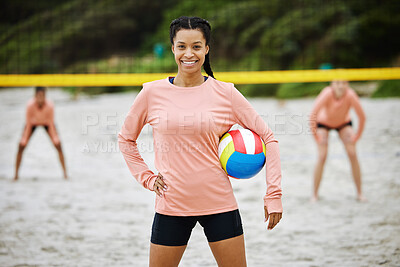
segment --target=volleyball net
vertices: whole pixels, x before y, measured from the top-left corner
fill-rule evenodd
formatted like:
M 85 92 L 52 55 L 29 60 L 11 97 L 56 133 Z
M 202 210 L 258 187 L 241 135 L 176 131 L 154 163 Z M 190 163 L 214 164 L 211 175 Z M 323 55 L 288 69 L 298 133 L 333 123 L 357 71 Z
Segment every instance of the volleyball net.
M 250 0 L 243 1 L 233 0 L 168 0 L 158 1 L 128 0 L 124 1 L 110 0 L 41 0 L 24 2 L 9 0 L 4 0 L 0 9 L 0 87 L 26 86 L 138 86 L 145 82 L 175 75 L 177 67 L 172 54 L 168 35 L 170 21 L 182 15 L 199 16 L 208 20 L 212 27 L 212 39 L 210 45 L 211 64 L 217 79 L 238 84 L 252 84 L 329 81 L 333 79 L 345 79 L 351 81 L 384 80 L 400 79 L 399 68 L 394 67 L 400 65 L 400 41 L 396 38 L 400 24 L 397 18 L 400 11 L 400 1 L 358 0 L 320 0 L 300 1 L 296 0 L 278 1 Z
M 371 68 L 369 69 L 346 69 L 324 70 L 308 70 L 286 71 L 263 71 L 241 72 L 219 72 L 215 73 L 215 77 L 220 80 L 237 84 L 257 84 L 280 83 L 319 82 L 338 80 L 359 81 L 380 80 L 393 80 L 400 79 L 400 68 Z M 143 83 L 176 75 L 175 73 L 141 73 L 137 74 L 55 74 L 21 75 L 0 75 L 0 86 L 9 87 L 40 86 L 62 87 L 69 86 L 80 86 L 84 87 L 97 86 L 141 86 Z

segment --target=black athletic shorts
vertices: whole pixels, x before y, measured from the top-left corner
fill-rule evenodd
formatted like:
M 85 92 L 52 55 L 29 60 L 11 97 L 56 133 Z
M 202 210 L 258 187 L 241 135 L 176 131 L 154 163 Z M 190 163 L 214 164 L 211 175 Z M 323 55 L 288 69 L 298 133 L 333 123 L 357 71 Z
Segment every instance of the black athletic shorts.
M 197 216 L 170 216 L 157 213 L 155 214 L 152 228 L 151 243 L 166 246 L 178 246 L 187 245 L 189 239 L 192 231 L 192 230 L 198 221 L 202 227 L 207 238 L 208 242 L 215 242 L 239 236 L 243 234 L 243 230 L 239 210 L 232 211 L 216 214 Z
M 350 121 L 348 122 L 343 124 L 338 127 L 334 128 L 332 128 L 326 125 L 319 123 L 317 123 L 317 127 L 320 128 L 324 128 L 328 130 L 328 131 L 331 130 L 335 130 L 339 132 L 341 130 L 345 127 L 348 126 L 352 126 L 352 121 Z

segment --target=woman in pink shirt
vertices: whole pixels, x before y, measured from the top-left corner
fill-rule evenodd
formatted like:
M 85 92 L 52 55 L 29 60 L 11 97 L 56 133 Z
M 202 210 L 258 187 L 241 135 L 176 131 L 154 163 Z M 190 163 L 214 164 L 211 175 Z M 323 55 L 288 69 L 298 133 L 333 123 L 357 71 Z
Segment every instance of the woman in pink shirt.
M 60 140 L 57 133 L 54 122 L 54 106 L 52 102 L 45 97 L 45 87 L 36 87 L 35 92 L 35 97 L 28 102 L 26 110 L 26 121 L 23 134 L 20 141 L 19 146 L 16 162 L 14 181 L 18 180 L 19 176 L 18 175 L 24 149 L 28 143 L 35 129 L 39 126 L 43 126 L 46 130 L 54 145 L 58 152 L 60 161 L 63 169 L 64 174 L 64 178 L 67 179 L 67 174 Z
M 328 139 L 329 131 L 333 129 L 337 130 L 340 137 L 343 143 L 351 164 L 353 176 L 357 191 L 357 200 L 364 201 L 365 199 L 362 193 L 361 182 L 361 173 L 356 151 L 356 143 L 362 135 L 365 123 L 365 115 L 357 95 L 349 86 L 348 81 L 338 80 L 334 80 L 329 87 L 324 88 L 317 98 L 310 116 L 310 126 L 318 147 L 318 158 L 314 173 L 314 183 L 312 201 L 318 201 L 318 191 L 322 176 L 323 170 L 327 155 L 328 147 Z M 354 133 L 349 112 L 353 107 L 359 119 L 358 131 Z
M 232 84 L 215 80 L 209 62 L 210 25 L 206 20 L 195 17 L 180 17 L 170 24 L 170 39 L 178 70 L 176 77 L 171 77 L 145 84 L 132 105 L 119 135 L 119 147 L 132 174 L 145 188 L 156 193 L 155 207 L 156 211 L 152 228 L 150 251 L 150 266 L 178 266 L 194 226 L 198 221 L 203 227 L 210 247 L 219 266 L 246 266 L 243 232 L 240 215 L 229 178 L 222 168 L 218 156 L 218 146 L 220 137 L 237 123 L 257 133 L 265 141 L 267 154 L 266 174 L 267 190 L 264 199 L 265 220 L 269 220 L 268 229 L 272 229 L 280 221 L 282 214 L 281 191 L 281 171 L 278 144 L 272 132 L 250 104 Z M 145 124 L 151 124 L 153 131 L 155 154 L 155 164 L 158 174 L 154 174 L 148 167 L 140 155 L 136 141 Z M 202 65 L 209 76 L 205 78 L 201 72 Z

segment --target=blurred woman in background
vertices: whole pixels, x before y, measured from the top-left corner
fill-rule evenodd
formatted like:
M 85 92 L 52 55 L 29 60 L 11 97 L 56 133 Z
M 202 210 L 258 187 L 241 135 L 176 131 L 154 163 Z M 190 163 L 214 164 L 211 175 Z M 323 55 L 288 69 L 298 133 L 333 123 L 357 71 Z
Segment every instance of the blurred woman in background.
M 19 170 L 22 159 L 23 152 L 36 128 L 40 126 L 43 126 L 48 134 L 53 144 L 57 150 L 59 155 L 59 159 L 63 170 L 64 178 L 67 179 L 67 174 L 60 140 L 57 133 L 54 121 L 54 104 L 50 100 L 46 99 L 45 88 L 43 87 L 35 87 L 35 97 L 27 103 L 26 114 L 26 121 L 23 133 L 19 145 L 16 161 L 14 181 L 17 181 L 19 177 Z
M 329 130 L 336 130 L 343 143 L 351 164 L 352 172 L 357 192 L 357 199 L 360 201 L 365 201 L 362 191 L 361 171 L 356 151 L 356 144 L 362 134 L 365 123 L 365 114 L 361 106 L 358 96 L 349 86 L 348 81 L 338 80 L 333 80 L 331 85 L 323 89 L 316 100 L 310 116 L 310 124 L 312 132 L 318 147 L 318 158 L 314 172 L 314 183 L 313 188 L 312 201 L 318 201 L 318 191 L 322 177 L 325 162 L 327 157 L 328 147 Z M 349 112 L 353 107 L 359 119 L 357 132 L 354 132 Z

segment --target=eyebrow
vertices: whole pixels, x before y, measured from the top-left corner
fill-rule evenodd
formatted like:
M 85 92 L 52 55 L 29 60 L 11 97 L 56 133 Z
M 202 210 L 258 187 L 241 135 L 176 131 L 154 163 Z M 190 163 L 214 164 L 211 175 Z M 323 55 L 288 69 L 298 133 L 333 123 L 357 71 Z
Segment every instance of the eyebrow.
M 198 43 L 202 44 L 202 42 L 201 41 L 197 41 L 192 44 L 197 44 Z M 185 42 L 181 41 L 177 41 L 177 43 L 180 43 L 185 44 Z

